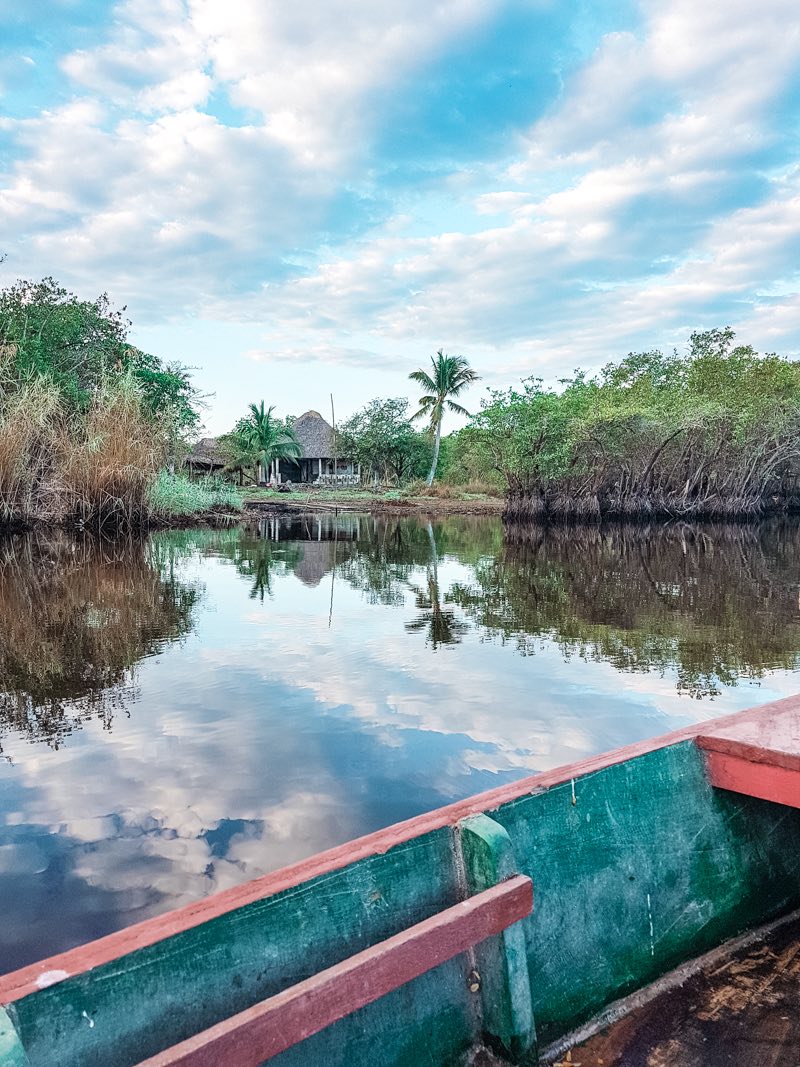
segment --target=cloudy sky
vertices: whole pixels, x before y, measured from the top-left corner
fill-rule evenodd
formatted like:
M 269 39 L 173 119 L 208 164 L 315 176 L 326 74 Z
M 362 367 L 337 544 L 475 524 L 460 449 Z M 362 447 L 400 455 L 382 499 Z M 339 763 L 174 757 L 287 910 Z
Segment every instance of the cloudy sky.
M 731 324 L 761 350 L 800 352 L 800 165 L 800 27 L 795 0 L 504 0 L 122 0 L 0 0 L 0 253 L 0 283 L 51 274 L 87 298 L 105 289 L 134 321 L 133 340 L 150 351 L 194 365 L 199 386 L 215 394 L 206 424 L 212 433 L 226 429 L 249 400 L 263 398 L 283 412 L 328 408 L 332 390 L 342 416 L 375 395 L 410 395 L 407 373 L 440 347 L 468 356 L 485 379 L 467 400 L 475 405 L 485 385 L 506 385 L 532 372 L 553 381 L 578 365 L 594 367 L 633 348 L 681 346 L 692 329 Z

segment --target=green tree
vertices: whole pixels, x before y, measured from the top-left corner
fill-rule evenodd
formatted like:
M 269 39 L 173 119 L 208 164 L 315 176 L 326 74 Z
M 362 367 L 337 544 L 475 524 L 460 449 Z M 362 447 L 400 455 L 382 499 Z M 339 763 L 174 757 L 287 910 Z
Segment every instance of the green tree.
M 760 356 L 749 346 L 736 346 L 732 329 L 693 333 L 686 353 L 639 352 L 609 364 L 594 378 L 577 371 L 556 390 L 533 378 L 519 388 L 493 392 L 460 435 L 458 446 L 473 468 L 481 464 L 504 477 L 510 494 L 507 515 L 523 519 L 546 517 L 597 519 L 601 517 L 643 518 L 655 514 L 686 518 L 754 515 L 796 508 L 800 502 L 800 363 L 773 355 Z
M 158 358 L 128 346 L 127 358 L 132 375 L 140 386 L 144 408 L 152 417 L 157 419 L 164 435 L 170 469 L 174 470 L 181 447 L 196 434 L 200 424 L 200 408 L 203 403 L 202 395 L 192 382 L 190 369 L 178 362 L 162 363 Z
M 87 404 L 92 389 L 110 371 L 123 369 L 127 348 L 126 335 L 129 324 L 124 317 L 124 309 L 115 311 L 105 293 L 93 301 L 80 300 L 49 277 L 37 282 L 22 280 L 0 292 L 0 344 L 6 356 L 12 358 L 17 374 L 22 378 L 40 375 L 50 376 L 73 407 Z
M 406 478 L 418 476 L 430 464 L 430 447 L 425 435 L 417 432 L 408 417 L 408 401 L 403 398 L 374 399 L 340 426 L 338 433 L 342 451 L 357 460 L 367 471 L 378 471 L 387 481 L 390 476 L 399 482 Z
M 468 416 L 469 412 L 452 398 L 460 395 L 467 386 L 480 379 L 477 373 L 471 369 L 467 360 L 460 356 L 446 356 L 440 348 L 435 357 L 431 357 L 431 374 L 422 369 L 412 372 L 408 377 L 423 387 L 427 391 L 419 400 L 419 409 L 414 418 L 426 417 L 429 421 L 431 435 L 434 440 L 433 454 L 427 484 L 431 485 L 436 474 L 440 445 L 442 424 L 445 407 L 452 412 Z
M 275 460 L 298 458 L 302 449 L 292 428 L 283 421 L 273 416 L 274 406 L 265 407 L 263 399 L 260 404 L 250 403 L 248 415 L 238 422 L 232 433 L 225 435 L 221 442 L 231 456 L 230 469 L 242 465 L 254 466 L 257 483 L 263 481 L 269 465 Z

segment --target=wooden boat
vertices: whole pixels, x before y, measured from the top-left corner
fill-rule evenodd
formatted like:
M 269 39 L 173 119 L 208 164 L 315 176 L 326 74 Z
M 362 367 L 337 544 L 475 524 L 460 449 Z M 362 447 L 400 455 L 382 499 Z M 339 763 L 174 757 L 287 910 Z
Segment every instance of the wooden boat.
M 750 945 L 800 928 L 785 919 L 800 908 L 800 698 L 792 698 L 621 749 L 453 804 L 0 978 L 0 1064 L 12 1066 L 125 1067 L 251 1067 L 268 1061 L 282 1067 L 339 1067 L 505 1063 L 695 1064 L 692 1058 L 606 1059 L 596 1050 L 623 1046 L 631 1033 L 599 1032 L 615 1019 L 638 1019 L 672 987 L 726 972 L 719 951 L 739 960 Z M 800 1012 L 782 1015 L 797 1041 Z M 785 1062 L 757 1057 L 740 1063 Z M 703 1064 L 714 1063 L 712 1041 Z

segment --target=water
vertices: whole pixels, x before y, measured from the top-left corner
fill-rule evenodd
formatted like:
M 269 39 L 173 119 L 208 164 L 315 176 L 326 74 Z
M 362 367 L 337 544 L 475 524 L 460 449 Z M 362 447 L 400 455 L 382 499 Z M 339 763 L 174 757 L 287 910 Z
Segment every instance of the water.
M 274 869 L 395 821 L 545 768 L 797 691 L 800 644 L 800 533 L 794 526 L 669 528 L 504 533 L 497 519 L 453 518 L 437 523 L 329 514 L 261 522 L 259 528 L 159 533 L 146 542 L 99 544 L 50 532 L 0 542 L 0 971 L 13 968 Z

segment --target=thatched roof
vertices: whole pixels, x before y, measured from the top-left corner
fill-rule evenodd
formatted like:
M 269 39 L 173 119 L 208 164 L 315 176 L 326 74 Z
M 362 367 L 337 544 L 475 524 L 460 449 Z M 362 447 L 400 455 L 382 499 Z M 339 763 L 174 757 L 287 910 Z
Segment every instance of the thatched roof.
M 211 468 L 218 467 L 224 467 L 228 461 L 227 457 L 219 448 L 217 438 L 209 437 L 200 440 L 193 446 L 186 459 L 186 465 Z
M 332 570 L 334 565 L 336 545 L 331 541 L 323 541 L 319 542 L 309 541 L 302 544 L 303 554 L 302 558 L 293 568 L 295 574 L 304 585 L 314 587 L 320 584 L 324 576 Z
M 331 426 L 318 412 L 311 410 L 294 419 L 293 428 L 301 447 L 301 458 L 309 459 L 332 458 L 334 454 L 334 432 Z

